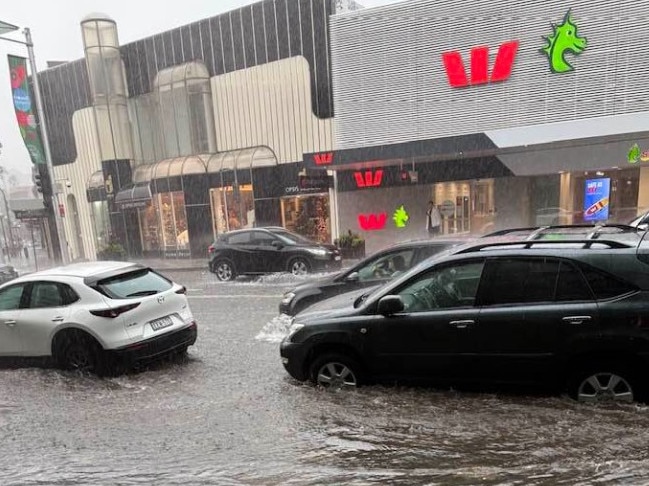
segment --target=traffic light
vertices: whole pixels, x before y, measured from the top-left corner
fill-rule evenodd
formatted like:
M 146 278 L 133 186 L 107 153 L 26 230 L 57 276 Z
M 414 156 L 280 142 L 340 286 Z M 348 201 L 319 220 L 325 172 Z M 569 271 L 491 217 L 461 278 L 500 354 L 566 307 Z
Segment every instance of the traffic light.
M 43 193 L 43 184 L 42 177 L 38 168 L 39 167 L 35 165 L 33 166 L 32 167 L 32 175 L 33 181 L 36 187 L 36 189 L 39 193 Z

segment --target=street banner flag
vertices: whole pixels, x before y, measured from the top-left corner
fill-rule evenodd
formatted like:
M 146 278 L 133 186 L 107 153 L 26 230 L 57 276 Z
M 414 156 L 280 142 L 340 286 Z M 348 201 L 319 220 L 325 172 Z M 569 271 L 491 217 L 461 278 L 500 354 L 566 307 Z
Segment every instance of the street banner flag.
M 15 31 L 19 29 L 19 27 L 13 25 L 5 22 L 0 21 L 0 35 Z
M 15 111 L 20 131 L 27 149 L 34 164 L 44 164 L 45 160 L 43 146 L 35 117 L 33 113 L 31 96 L 29 90 L 26 58 L 9 55 L 8 58 L 10 70 L 12 94 Z

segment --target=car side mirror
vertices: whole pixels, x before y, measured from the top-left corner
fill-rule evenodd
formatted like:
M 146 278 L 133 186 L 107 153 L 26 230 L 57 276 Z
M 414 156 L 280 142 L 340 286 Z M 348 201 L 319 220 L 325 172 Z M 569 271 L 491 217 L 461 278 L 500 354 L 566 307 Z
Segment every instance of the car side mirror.
M 275 240 L 273 241 L 272 241 L 271 245 L 276 248 L 279 249 L 283 248 L 283 246 L 282 242 Z
M 358 272 L 353 272 L 344 279 L 348 282 L 357 282 L 360 280 L 360 276 Z
M 388 317 L 400 312 L 401 312 L 405 309 L 405 305 L 402 299 L 399 295 L 388 295 L 381 298 L 378 303 L 378 313 L 384 316 Z

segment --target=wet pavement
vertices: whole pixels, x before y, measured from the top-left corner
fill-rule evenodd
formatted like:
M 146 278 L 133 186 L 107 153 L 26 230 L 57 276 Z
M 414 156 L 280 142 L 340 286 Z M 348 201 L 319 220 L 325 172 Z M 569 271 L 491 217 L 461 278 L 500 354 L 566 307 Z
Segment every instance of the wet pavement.
M 0 369 L 0 485 L 155 484 L 280 485 L 341 484 L 362 485 L 471 484 L 648 484 L 649 476 L 649 408 L 637 405 L 590 406 L 578 404 L 565 397 L 440 391 L 424 388 L 369 387 L 332 394 L 292 381 L 281 367 L 277 346 L 288 321 L 276 318 L 279 297 L 296 279 L 286 275 L 222 284 L 206 271 L 166 273 L 189 288 L 190 304 L 200 325 L 199 338 L 186 361 L 162 363 L 144 371 L 106 380 L 48 369 Z

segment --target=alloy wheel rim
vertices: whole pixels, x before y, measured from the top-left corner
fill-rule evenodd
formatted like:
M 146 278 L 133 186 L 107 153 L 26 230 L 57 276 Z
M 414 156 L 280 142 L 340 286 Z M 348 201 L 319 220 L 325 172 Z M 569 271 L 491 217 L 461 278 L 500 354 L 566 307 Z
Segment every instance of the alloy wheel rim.
M 88 351 L 84 349 L 79 345 L 75 345 L 68 353 L 68 362 L 71 367 L 78 370 L 84 370 L 90 368 L 90 357 Z
M 614 373 L 596 373 L 584 379 L 581 383 L 578 390 L 578 400 L 581 402 L 591 403 L 608 402 L 632 402 L 634 399 L 633 390 L 629 382 L 622 377 Z
M 230 280 L 232 276 L 232 271 L 230 267 L 227 263 L 221 263 L 217 268 L 217 276 L 222 280 Z
M 317 384 L 322 387 L 332 390 L 339 390 L 343 388 L 353 388 L 357 387 L 357 380 L 355 374 L 349 367 L 342 363 L 336 362 L 330 362 L 325 364 L 319 369 L 317 377 Z
M 297 261 L 293 263 L 292 268 L 292 273 L 295 275 L 303 275 L 307 273 L 307 268 L 306 264 L 302 261 Z

